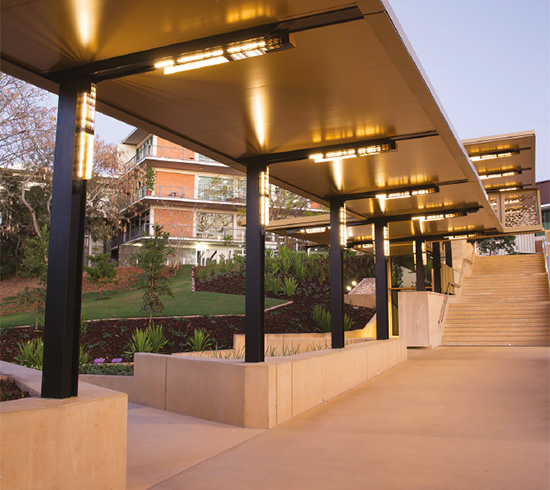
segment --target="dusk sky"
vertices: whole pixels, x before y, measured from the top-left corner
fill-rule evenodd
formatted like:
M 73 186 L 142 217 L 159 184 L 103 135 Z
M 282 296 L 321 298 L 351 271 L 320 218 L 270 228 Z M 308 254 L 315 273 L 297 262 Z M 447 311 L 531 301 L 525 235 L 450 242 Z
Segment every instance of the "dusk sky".
M 535 130 L 537 139 L 536 164 L 536 177 L 537 181 L 550 179 L 550 9 L 548 0 L 525 0 L 521 3 L 510 0 L 463 0 L 459 2 L 447 0 L 391 0 L 391 5 L 421 64 L 459 137 L 464 139 L 530 130 Z M 96 125 L 98 135 L 111 142 L 119 142 L 131 131 L 132 127 L 98 114 Z

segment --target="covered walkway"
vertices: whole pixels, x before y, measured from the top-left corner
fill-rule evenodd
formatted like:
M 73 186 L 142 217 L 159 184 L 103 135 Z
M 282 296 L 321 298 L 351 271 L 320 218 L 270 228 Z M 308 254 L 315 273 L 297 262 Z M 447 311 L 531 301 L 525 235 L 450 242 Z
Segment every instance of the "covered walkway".
M 128 489 L 206 489 L 221 488 L 244 489 L 429 489 L 514 489 L 547 490 L 550 486 L 550 429 L 549 425 L 550 353 L 549 348 L 459 348 L 441 347 L 433 350 L 409 350 L 409 361 L 368 382 L 269 431 L 243 429 L 155 410 L 137 405 L 130 406 L 128 425 Z

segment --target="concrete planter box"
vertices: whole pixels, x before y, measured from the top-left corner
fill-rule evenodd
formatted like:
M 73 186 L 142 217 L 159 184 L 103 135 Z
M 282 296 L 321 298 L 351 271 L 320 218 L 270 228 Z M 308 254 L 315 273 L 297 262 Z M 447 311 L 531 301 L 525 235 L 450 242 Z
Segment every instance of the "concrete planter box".
M 34 397 L 0 403 L 0 469 L 2 488 L 33 489 L 104 489 L 123 490 L 126 486 L 126 453 L 127 395 L 81 382 L 79 386 L 79 396 L 66 399 L 46 399 Z M 39 392 L 42 372 L 0 361 L 0 373 L 8 375 L 35 394 Z
M 183 355 L 136 354 L 132 401 L 156 408 L 233 425 L 252 428 L 270 428 L 366 381 L 406 360 L 406 343 L 404 339 L 397 338 L 384 341 L 359 342 L 349 345 L 344 349 L 328 349 L 291 356 L 268 358 L 263 363 L 245 363 L 241 360 L 212 358 Z

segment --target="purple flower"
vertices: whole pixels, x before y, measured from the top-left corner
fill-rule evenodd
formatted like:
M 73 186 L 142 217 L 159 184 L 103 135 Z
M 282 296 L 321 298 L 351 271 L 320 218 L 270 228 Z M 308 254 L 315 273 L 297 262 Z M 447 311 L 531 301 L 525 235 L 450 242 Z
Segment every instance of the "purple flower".
M 105 358 L 97 358 L 92 362 L 95 364 L 101 364 L 105 362 Z
M 111 362 L 112 363 L 120 363 L 122 362 L 122 358 L 113 358 Z

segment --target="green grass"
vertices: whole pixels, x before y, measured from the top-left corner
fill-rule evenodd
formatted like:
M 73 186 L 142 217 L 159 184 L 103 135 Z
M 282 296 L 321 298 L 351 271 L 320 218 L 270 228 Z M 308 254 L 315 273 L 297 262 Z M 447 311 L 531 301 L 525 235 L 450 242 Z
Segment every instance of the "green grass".
M 167 297 L 163 299 L 165 306 L 162 316 L 212 315 L 223 314 L 245 314 L 245 296 L 203 292 L 191 292 L 191 266 L 186 266 L 171 281 L 171 286 L 174 294 L 173 298 Z M 127 291 L 121 291 L 115 290 L 102 293 L 105 297 L 109 295 L 110 299 L 97 300 L 99 293 L 87 293 L 83 295 L 82 307 L 87 320 L 97 319 L 147 317 L 147 313 L 140 311 L 142 294 L 141 290 Z M 6 327 L 34 324 L 34 312 L 26 312 L 8 316 L 0 317 L 0 327 Z M 285 302 L 267 297 L 265 303 L 266 308 Z

